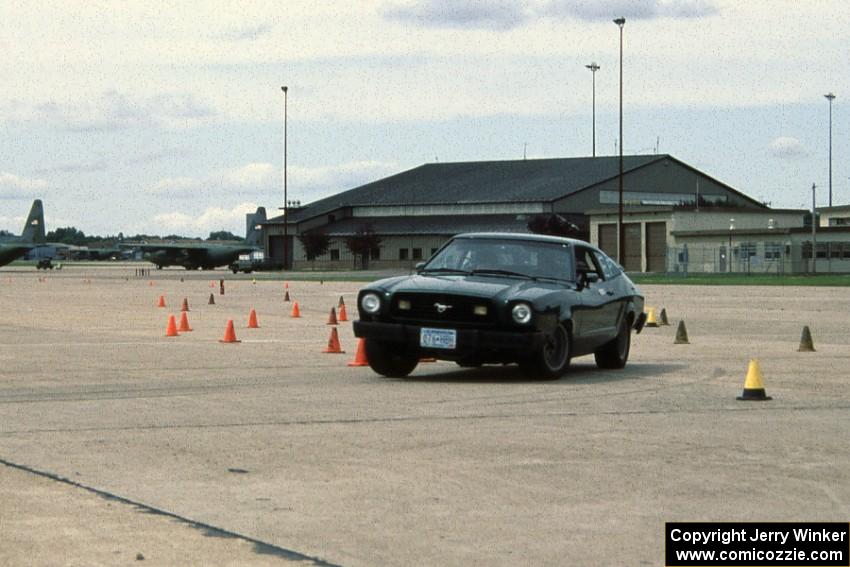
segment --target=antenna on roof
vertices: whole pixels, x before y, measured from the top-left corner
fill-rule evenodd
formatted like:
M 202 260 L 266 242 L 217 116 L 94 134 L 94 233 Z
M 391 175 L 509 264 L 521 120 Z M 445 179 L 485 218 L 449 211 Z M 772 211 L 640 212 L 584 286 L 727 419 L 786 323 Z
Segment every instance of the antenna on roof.
M 657 155 L 659 151 L 660 140 L 660 136 L 657 136 L 655 148 L 655 154 Z
M 526 160 L 527 158 L 527 142 L 524 143 L 523 156 L 523 160 Z

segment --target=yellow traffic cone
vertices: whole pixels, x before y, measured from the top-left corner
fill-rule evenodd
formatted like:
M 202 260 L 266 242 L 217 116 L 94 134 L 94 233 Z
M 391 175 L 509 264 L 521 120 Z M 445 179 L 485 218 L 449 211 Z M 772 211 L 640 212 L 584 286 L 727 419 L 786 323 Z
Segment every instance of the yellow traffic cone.
M 655 307 L 648 307 L 647 310 L 647 320 L 644 327 L 658 327 L 659 325 L 657 320 L 656 311 Z
M 748 372 L 745 381 L 744 389 L 742 395 L 736 398 L 737 400 L 744 401 L 765 401 L 773 399 L 766 395 L 759 363 L 757 359 L 752 359 L 749 363 Z

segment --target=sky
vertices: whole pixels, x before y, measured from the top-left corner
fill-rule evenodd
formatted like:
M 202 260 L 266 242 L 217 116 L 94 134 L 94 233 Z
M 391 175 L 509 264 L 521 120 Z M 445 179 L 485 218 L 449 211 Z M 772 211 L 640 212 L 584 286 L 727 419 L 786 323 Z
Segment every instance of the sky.
M 824 95 L 832 91 L 833 204 L 850 204 L 850 15 L 844 1 L 608 0 L 451 1 L 419 0 L 239 2 L 77 1 L 6 0 L 0 4 L 0 77 L 0 228 L 19 234 L 33 198 L 43 198 L 48 230 L 72 225 L 90 235 L 175 234 L 204 237 L 220 229 L 244 235 L 246 213 L 264 205 L 272 217 L 283 204 L 284 84 L 286 96 L 288 198 L 305 203 L 430 162 L 590 156 L 593 150 L 593 75 L 586 65 L 596 62 L 596 155 L 617 155 L 619 107 L 619 28 L 611 20 L 623 16 L 623 149 L 626 154 L 667 153 L 774 207 L 811 207 L 811 184 L 817 185 L 817 206 L 828 205 L 830 104 Z

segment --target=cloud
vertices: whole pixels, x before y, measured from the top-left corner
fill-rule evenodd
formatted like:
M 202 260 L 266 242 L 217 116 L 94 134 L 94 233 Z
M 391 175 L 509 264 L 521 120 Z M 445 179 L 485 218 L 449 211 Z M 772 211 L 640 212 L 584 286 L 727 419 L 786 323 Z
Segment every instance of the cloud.
M 480 28 L 506 30 L 523 25 L 529 19 L 529 12 L 519 3 L 514 1 L 488 0 L 473 2 L 459 2 L 452 0 L 425 0 L 418 2 L 396 3 L 386 6 L 383 11 L 384 17 L 391 20 L 427 27 L 470 28 Z
M 639 2 L 632 0 L 610 0 L 606 2 L 601 2 L 597 0 L 554 0 L 540 11 L 541 15 L 572 18 L 588 21 L 609 21 L 621 16 L 627 19 L 652 19 L 665 17 L 679 19 L 699 18 L 713 16 L 720 13 L 719 8 L 710 0 L 647 0 Z
M 34 123 L 46 124 L 55 129 L 79 132 L 107 132 L 140 127 L 158 127 L 165 128 L 194 126 L 205 122 L 216 116 L 216 111 L 197 101 L 193 95 L 178 93 L 159 94 L 146 97 L 131 97 L 114 90 L 109 90 L 91 100 L 74 104 L 50 101 L 37 104 L 27 104 L 17 100 L 10 101 L 0 109 L 0 120 L 23 124 Z
M 321 167 L 289 167 L 289 197 L 306 204 L 315 200 L 380 179 L 398 172 L 401 167 L 396 163 L 377 161 L 354 161 L 333 166 Z
M 197 196 L 197 191 L 203 187 L 203 183 L 199 180 L 188 177 L 177 177 L 175 178 L 164 178 L 146 190 L 147 193 L 155 195 L 167 195 L 171 197 L 182 197 L 189 198 Z
M 48 183 L 45 179 L 23 177 L 7 172 L 0 171 L 0 199 L 12 199 L 31 198 L 36 196 L 48 188 Z
M 242 27 L 232 29 L 223 33 L 218 36 L 222 39 L 233 41 L 252 41 L 269 34 L 273 31 L 274 26 L 270 24 L 259 24 L 255 25 Z
M 153 226 L 153 232 L 161 234 L 175 233 L 182 234 L 190 234 L 198 236 L 205 236 L 214 231 L 226 230 L 242 236 L 245 229 L 245 215 L 256 211 L 258 205 L 252 202 L 244 202 L 232 208 L 210 207 L 206 209 L 198 216 L 194 216 L 180 212 L 172 212 L 155 215 L 152 220 Z
M 608 21 L 621 16 L 627 19 L 682 18 L 701 18 L 719 14 L 720 10 L 712 0 L 646 0 L 638 2 L 631 0 L 541 0 L 523 3 L 512 1 L 492 0 L 466 3 L 449 0 L 421 0 L 417 2 L 393 3 L 384 7 L 383 16 L 388 19 L 424 27 L 435 27 L 504 30 L 509 30 L 546 17 L 567 18 L 588 21 Z
M 777 137 L 770 143 L 769 148 L 770 154 L 779 158 L 798 158 L 807 156 L 808 152 L 801 142 L 797 138 L 791 137 Z
M 202 191 L 207 196 L 216 196 L 231 195 L 235 193 L 250 194 L 259 194 L 276 190 L 281 184 L 280 173 L 276 167 L 268 163 L 250 163 L 242 166 L 216 171 L 202 178 L 182 177 L 164 178 L 147 188 L 145 192 L 152 195 L 166 196 L 174 198 L 197 198 Z
M 49 166 L 35 170 L 35 173 L 82 173 L 107 170 L 108 164 L 107 160 L 97 160 L 92 161 L 68 162 Z
M 244 187 L 252 188 L 269 187 L 278 183 L 277 174 L 277 169 L 272 164 L 266 163 L 249 163 L 247 165 L 219 172 L 222 186 L 229 187 Z

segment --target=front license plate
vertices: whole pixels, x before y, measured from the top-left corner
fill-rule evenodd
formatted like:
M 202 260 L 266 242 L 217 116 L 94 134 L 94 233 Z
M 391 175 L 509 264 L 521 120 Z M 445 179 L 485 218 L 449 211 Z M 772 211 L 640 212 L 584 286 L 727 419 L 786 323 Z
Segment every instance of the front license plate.
M 452 329 L 421 328 L 420 335 L 420 346 L 425 348 L 444 349 L 456 349 L 457 331 Z

